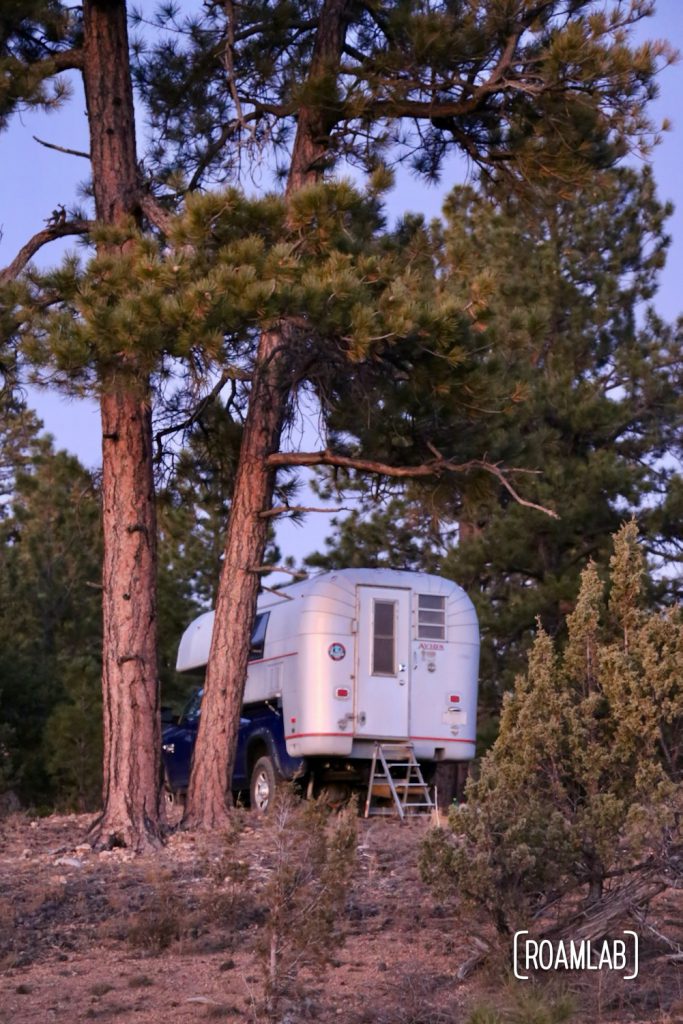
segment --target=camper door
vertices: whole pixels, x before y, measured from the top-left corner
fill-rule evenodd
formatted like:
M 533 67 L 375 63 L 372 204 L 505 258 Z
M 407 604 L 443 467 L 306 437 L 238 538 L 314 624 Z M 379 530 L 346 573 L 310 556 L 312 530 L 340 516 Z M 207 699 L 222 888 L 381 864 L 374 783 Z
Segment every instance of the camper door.
M 389 588 L 358 586 L 359 623 L 358 627 L 355 735 L 382 738 L 404 738 L 408 737 L 411 662 L 410 657 L 410 605 L 411 591 Z

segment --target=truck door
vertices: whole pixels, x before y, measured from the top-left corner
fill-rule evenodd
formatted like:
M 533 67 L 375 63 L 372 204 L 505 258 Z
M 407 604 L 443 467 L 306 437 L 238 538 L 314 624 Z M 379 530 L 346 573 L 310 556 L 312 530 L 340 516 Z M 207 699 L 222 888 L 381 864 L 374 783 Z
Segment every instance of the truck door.
M 358 629 L 356 685 L 355 732 L 356 736 L 404 738 L 408 735 L 411 664 L 410 659 L 410 590 L 363 586 L 358 586 Z

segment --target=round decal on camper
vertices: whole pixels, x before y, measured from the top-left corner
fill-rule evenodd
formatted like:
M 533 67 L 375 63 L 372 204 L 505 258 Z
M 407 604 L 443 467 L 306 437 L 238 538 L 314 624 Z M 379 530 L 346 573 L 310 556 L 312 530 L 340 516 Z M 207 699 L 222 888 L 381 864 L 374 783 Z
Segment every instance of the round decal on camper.
M 344 645 L 338 642 L 335 642 L 330 645 L 328 649 L 328 653 L 331 659 L 335 661 L 340 661 L 345 657 L 346 649 Z

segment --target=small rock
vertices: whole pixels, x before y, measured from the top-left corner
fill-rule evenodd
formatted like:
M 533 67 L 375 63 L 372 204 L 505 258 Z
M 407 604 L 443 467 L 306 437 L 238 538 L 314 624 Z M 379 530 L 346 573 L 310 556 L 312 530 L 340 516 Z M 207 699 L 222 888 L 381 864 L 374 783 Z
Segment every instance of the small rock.
M 82 868 L 84 865 L 82 860 L 76 857 L 64 856 L 58 858 L 54 861 L 55 866 L 65 866 L 77 868 Z

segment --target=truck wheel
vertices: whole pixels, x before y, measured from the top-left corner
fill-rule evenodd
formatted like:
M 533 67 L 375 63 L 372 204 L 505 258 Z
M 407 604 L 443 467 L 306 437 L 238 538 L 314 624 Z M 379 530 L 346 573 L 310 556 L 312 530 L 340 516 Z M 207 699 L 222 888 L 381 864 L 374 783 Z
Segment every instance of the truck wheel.
M 251 774 L 250 789 L 250 797 L 251 807 L 260 813 L 265 815 L 272 806 L 277 785 L 278 777 L 272 759 L 268 756 L 263 756 L 256 761 Z

